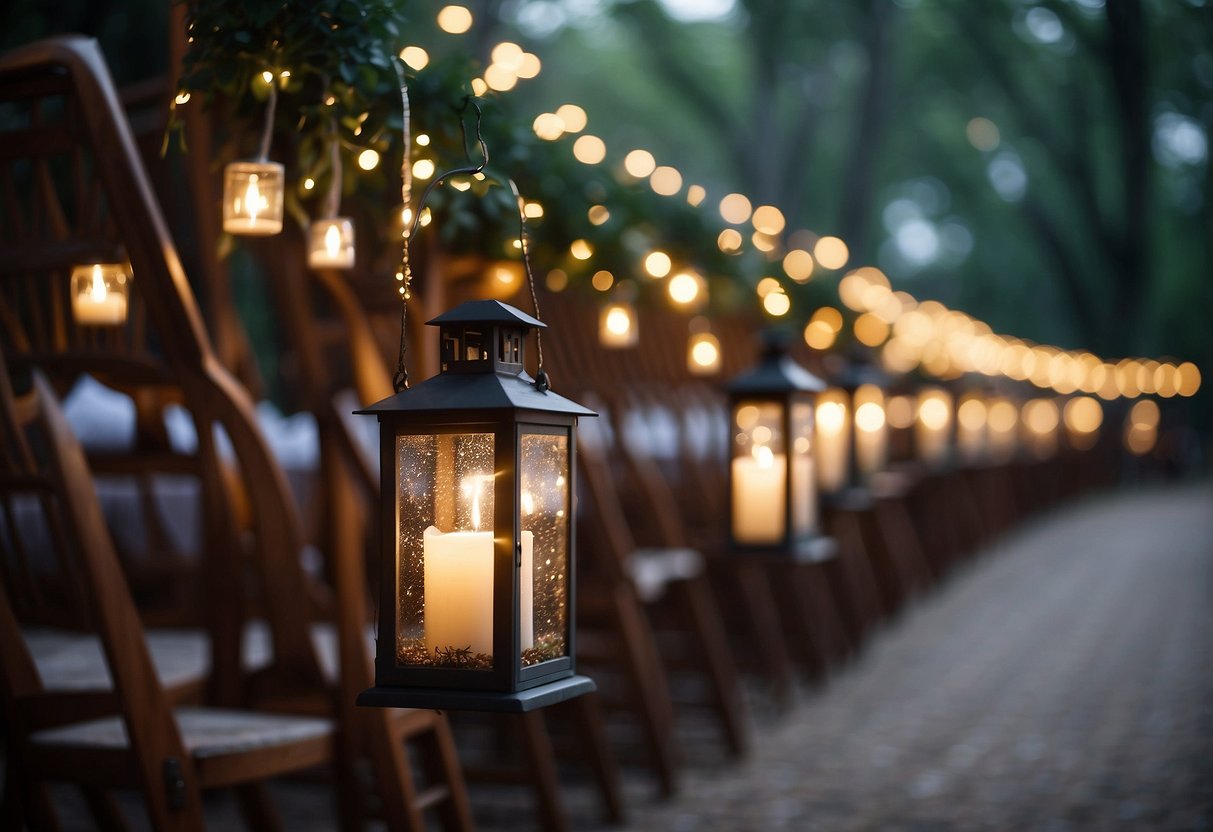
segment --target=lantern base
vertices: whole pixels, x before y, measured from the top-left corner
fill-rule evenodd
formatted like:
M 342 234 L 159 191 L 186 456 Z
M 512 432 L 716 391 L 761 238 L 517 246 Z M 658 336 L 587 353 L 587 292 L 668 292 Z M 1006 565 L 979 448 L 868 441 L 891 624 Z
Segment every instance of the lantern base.
M 596 683 L 587 676 L 575 675 L 560 680 L 517 692 L 498 692 L 443 689 L 375 687 L 363 691 L 355 700 L 358 706 L 511 713 L 524 713 L 540 709 L 596 691 Z

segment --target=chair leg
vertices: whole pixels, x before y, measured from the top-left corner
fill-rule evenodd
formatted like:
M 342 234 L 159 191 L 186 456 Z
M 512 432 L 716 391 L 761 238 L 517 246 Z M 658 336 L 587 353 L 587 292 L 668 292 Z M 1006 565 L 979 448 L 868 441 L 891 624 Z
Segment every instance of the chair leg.
M 450 727 L 445 715 L 434 714 L 430 729 L 420 738 L 422 745 L 422 764 L 429 782 L 444 784 L 448 795 L 438 806 L 437 811 L 444 829 L 450 832 L 470 832 L 474 827 L 466 785 Z
M 693 631 L 705 661 L 715 706 L 730 750 L 734 756 L 744 756 L 749 747 L 749 734 L 746 722 L 746 709 L 740 694 L 740 682 L 716 605 L 706 578 L 702 576 L 678 582 L 686 602 Z
M 743 600 L 744 615 L 753 641 L 753 649 L 777 710 L 784 711 L 790 706 L 794 690 L 794 680 L 788 644 L 781 625 L 770 575 L 773 565 L 766 563 L 743 562 L 736 565 L 729 571 Z
M 521 730 L 524 749 L 527 756 L 530 777 L 535 790 L 539 813 L 543 828 L 549 832 L 566 832 L 569 828 L 561 799 L 554 752 L 542 711 L 533 711 L 519 715 L 517 722 Z
M 627 586 L 621 584 L 612 591 L 613 612 L 629 683 L 637 696 L 642 727 L 647 740 L 661 795 L 665 797 L 672 796 L 677 790 L 677 767 L 673 741 L 673 709 L 663 669 L 656 653 L 648 623 L 636 599 Z
M 126 832 L 130 828 L 127 820 L 119 808 L 112 793 L 94 786 L 83 786 L 81 789 L 91 815 L 98 828 L 104 832 Z
M 374 775 L 376 790 L 380 798 L 384 819 L 388 829 L 394 832 L 422 832 L 425 826 L 418 804 L 416 787 L 405 751 L 403 741 L 391 723 L 393 717 L 391 711 L 386 709 L 367 709 L 362 716 L 367 720 L 364 724 Z
M 602 800 L 605 821 L 612 824 L 622 823 L 625 818 L 624 800 L 618 767 L 613 753 L 607 741 L 597 694 L 593 693 L 573 699 L 568 706 L 574 711 L 573 720 L 580 736 L 587 760 L 597 783 Z
M 273 804 L 264 780 L 237 786 L 235 790 L 240 808 L 248 829 L 258 832 L 280 832 L 283 828 L 280 816 Z

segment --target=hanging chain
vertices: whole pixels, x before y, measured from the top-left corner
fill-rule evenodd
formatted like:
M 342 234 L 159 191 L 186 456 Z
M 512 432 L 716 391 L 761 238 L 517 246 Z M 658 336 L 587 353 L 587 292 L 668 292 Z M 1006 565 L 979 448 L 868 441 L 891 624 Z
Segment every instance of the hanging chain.
M 339 210 L 342 185 L 343 170 L 340 151 L 340 144 L 337 120 L 334 116 L 330 121 L 330 158 L 331 178 L 323 209 L 325 219 L 331 219 L 336 217 Z
M 259 146 L 257 161 L 264 163 L 268 160 L 276 111 L 277 101 L 277 77 L 270 82 L 268 101 L 266 105 L 265 120 Z
M 489 153 L 482 131 L 483 111 L 474 95 L 465 96 L 460 112 L 460 130 L 465 157 L 471 161 L 466 122 L 463 115 L 470 106 L 475 111 L 475 140 L 481 155 L 481 162 L 445 171 L 431 180 L 421 194 L 415 211 L 410 210 L 412 180 L 408 90 L 400 63 L 394 59 L 393 63 L 401 85 L 404 151 L 402 167 L 402 198 L 405 206 L 404 213 L 405 227 L 403 232 L 402 265 L 396 276 L 401 283 L 399 290 L 401 297 L 401 331 L 395 387 L 397 392 L 408 388 L 408 373 L 405 365 L 406 347 L 406 306 L 410 297 L 411 275 L 409 259 L 409 249 L 412 237 L 420 226 L 423 208 L 431 192 L 451 177 L 458 175 L 484 176 L 483 172 L 489 163 Z M 538 298 L 530 256 L 530 243 L 525 211 L 525 203 L 515 182 L 508 178 L 508 184 L 514 197 L 519 217 L 519 242 L 528 285 L 537 320 L 541 320 Z M 541 331 L 536 329 L 537 361 L 536 386 L 541 392 L 550 389 L 550 379 L 543 366 Z
M 400 298 L 400 338 L 398 348 L 398 361 L 393 383 L 396 393 L 410 387 L 406 360 L 407 348 L 407 303 L 411 296 L 412 276 L 410 258 L 410 238 L 416 227 L 414 213 L 412 209 L 412 185 L 410 105 L 408 88 L 401 62 L 394 55 L 392 61 L 400 86 L 402 121 L 402 166 L 401 170 L 402 230 L 401 262 L 395 276 L 399 284 L 398 291 Z
M 515 198 L 519 216 L 519 239 L 525 273 L 536 319 L 541 321 L 540 309 L 530 255 L 530 242 L 525 210 L 525 201 L 521 196 L 518 188 L 513 179 L 509 179 L 508 183 Z M 537 370 L 535 384 L 540 391 L 545 391 L 550 388 L 550 379 L 544 367 L 542 345 L 542 330 L 536 327 Z

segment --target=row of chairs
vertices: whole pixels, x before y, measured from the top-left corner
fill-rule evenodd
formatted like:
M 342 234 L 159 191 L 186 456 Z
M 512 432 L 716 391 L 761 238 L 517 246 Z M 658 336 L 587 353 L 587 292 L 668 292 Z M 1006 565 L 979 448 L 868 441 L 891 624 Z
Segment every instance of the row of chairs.
M 199 281 L 210 306 L 208 332 L 100 52 L 92 42 L 70 37 L 35 45 L 0 59 L 0 317 L 3 321 L 3 589 L 0 616 L 8 758 L 4 817 L 53 826 L 46 780 L 77 781 L 99 826 L 116 826 L 118 809 L 107 789 L 137 788 L 157 829 L 202 826 L 201 789 L 233 786 L 250 827 L 274 827 L 265 778 L 327 765 L 343 829 L 382 817 L 391 829 L 423 829 L 430 808 L 447 830 L 472 827 L 466 781 L 519 782 L 532 791 L 543 828 L 567 828 L 552 722 L 570 725 L 607 821 L 619 821 L 626 811 L 616 755 L 635 752 L 662 796 L 674 793 L 692 740 L 740 758 L 751 744 L 753 700 L 741 678 L 751 673 L 776 710 L 792 703 L 799 678 L 818 683 L 855 654 L 869 633 L 986 537 L 1014 519 L 1002 474 L 952 472 L 885 489 L 864 505 L 835 505 L 826 520 L 840 542 L 838 554 L 799 561 L 737 560 L 721 550 L 727 417 L 719 392 L 685 376 L 684 317 L 648 310 L 639 349 L 606 355 L 584 337 L 594 326 L 592 306 L 567 296 L 545 297 L 558 389 L 603 413 L 581 427 L 579 662 L 602 692 L 564 704 L 560 712 L 496 720 L 488 728 L 514 737 L 488 743 L 490 766 L 474 766 L 460 719 L 430 711 L 356 709 L 353 698 L 371 683 L 368 625 L 375 549 L 366 528 L 378 502 L 378 476 L 347 412 L 389 394 L 397 321 L 388 286 L 305 269 L 298 229 L 252 249 L 264 267 L 299 405 L 314 417 L 320 454 L 303 512 L 259 428 L 248 389 L 258 383 L 244 338 L 225 299 L 227 275 L 215 257 L 215 181 L 204 153 L 210 129 L 198 113 L 186 114 L 194 155 L 186 160 Z M 65 280 L 72 263 L 122 247 L 136 274 L 127 326 L 103 333 L 73 325 Z M 133 435 L 118 448 L 82 452 L 56 403 L 86 375 L 130 398 Z M 451 263 L 433 250 L 419 252 L 420 300 L 410 308 L 414 355 L 427 363 L 423 317 L 480 290 L 476 280 L 454 281 Z M 754 358 L 750 321 L 720 321 L 724 375 L 738 371 Z M 116 494 L 137 534 L 107 522 L 98 497 Z M 990 522 L 961 524 L 951 502 L 970 494 L 988 495 L 972 512 Z M 164 507 L 165 487 L 185 481 L 189 512 Z M 177 416 L 193 429 L 185 443 L 167 426 Z M 196 515 L 197 536 L 181 541 L 184 514 Z M 503 769 L 500 750 L 520 749 L 522 763 Z

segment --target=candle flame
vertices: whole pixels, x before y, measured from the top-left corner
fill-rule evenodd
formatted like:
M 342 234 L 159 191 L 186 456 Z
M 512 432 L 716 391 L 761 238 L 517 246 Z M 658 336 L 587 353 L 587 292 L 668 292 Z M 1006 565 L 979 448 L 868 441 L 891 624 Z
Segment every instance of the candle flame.
M 756 461 L 759 468 L 767 469 L 773 467 L 774 463 L 774 456 L 772 450 L 767 445 L 756 445 L 753 449 L 752 454 Z
M 329 225 L 324 236 L 324 246 L 327 254 L 330 259 L 334 259 L 338 256 L 341 246 L 341 235 L 340 231 L 336 225 Z
M 251 222 L 256 222 L 258 212 L 261 206 L 262 199 L 258 185 L 258 177 L 255 173 L 250 176 L 245 196 L 245 209 Z
M 90 291 L 90 297 L 93 302 L 98 303 L 105 301 L 107 294 L 107 290 L 102 275 L 101 265 L 94 264 L 92 274 L 92 279 Z

